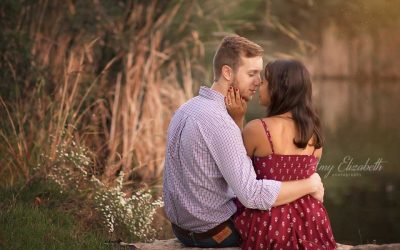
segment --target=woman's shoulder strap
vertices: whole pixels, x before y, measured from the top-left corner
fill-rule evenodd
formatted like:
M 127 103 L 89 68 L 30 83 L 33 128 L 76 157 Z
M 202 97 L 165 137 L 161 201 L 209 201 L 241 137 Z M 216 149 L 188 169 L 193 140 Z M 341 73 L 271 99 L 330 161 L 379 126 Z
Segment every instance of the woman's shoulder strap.
M 270 144 L 272 152 L 272 154 L 276 154 L 275 153 L 272 141 L 271 135 L 268 129 L 266 122 L 262 119 L 259 120 L 262 122 L 262 123 L 265 131 L 267 135 L 268 140 Z

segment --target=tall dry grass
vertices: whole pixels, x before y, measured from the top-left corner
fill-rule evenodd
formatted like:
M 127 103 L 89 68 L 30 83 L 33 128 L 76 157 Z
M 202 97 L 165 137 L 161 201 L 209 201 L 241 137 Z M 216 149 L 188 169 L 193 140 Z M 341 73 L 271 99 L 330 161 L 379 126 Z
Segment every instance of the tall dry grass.
M 21 7 L 16 18 L 18 32 L 24 32 L 32 41 L 30 48 L 32 68 L 37 69 L 38 74 L 26 79 L 23 85 L 16 83 L 22 90 L 17 99 L 9 100 L 1 99 L 2 119 L 0 132 L 1 142 L 0 177 L 10 185 L 22 177 L 27 181 L 32 177 L 32 169 L 43 152 L 55 157 L 57 145 L 65 138 L 64 133 L 72 134 L 78 142 L 88 145 L 93 152 L 93 158 L 96 163 L 93 172 L 99 176 L 106 182 L 112 182 L 120 171 L 124 171 L 127 185 L 137 180 L 149 182 L 159 179 L 162 172 L 167 127 L 171 116 L 175 109 L 192 95 L 192 88 L 195 84 L 192 79 L 193 67 L 203 55 L 204 48 L 198 37 L 197 32 L 189 27 L 194 14 L 193 3 L 174 1 L 128 1 L 111 11 L 112 3 L 105 1 L 68 1 L 64 3 L 44 0 Z M 85 22 L 78 21 L 87 14 L 94 17 L 88 20 L 96 22 L 91 26 L 85 26 Z M 45 173 L 52 164 L 47 164 L 39 173 Z M 85 8 L 86 12 L 81 13 L 81 8 Z M 95 30 L 86 30 L 91 27 Z

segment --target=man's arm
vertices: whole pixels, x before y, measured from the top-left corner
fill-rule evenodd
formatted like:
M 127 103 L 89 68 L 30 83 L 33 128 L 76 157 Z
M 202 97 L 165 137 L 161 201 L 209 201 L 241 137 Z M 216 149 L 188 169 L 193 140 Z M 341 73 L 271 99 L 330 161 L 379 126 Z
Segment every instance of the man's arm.
M 273 207 L 289 203 L 302 197 L 308 194 L 310 194 L 315 198 L 322 202 L 324 189 L 319 174 L 315 173 L 310 177 L 303 180 L 292 181 L 282 182 L 278 197 L 273 205 Z
M 270 209 L 277 201 L 283 204 L 297 199 L 307 194 L 314 192 L 318 189 L 315 180 L 303 180 L 290 182 L 289 186 L 285 184 L 281 194 L 282 182 L 273 180 L 257 180 L 255 171 L 250 158 L 246 155 L 246 150 L 243 143 L 241 132 L 232 119 L 223 117 L 212 119 L 212 123 L 207 123 L 206 127 L 199 127 L 204 137 L 208 148 L 225 180 L 235 193 L 242 204 L 249 208 L 264 210 Z
M 255 209 L 266 210 L 270 209 L 278 196 L 281 185 L 281 182 L 273 180 L 257 180 L 255 171 L 252 164 L 251 160 L 247 155 L 244 147 L 240 129 L 238 127 L 230 117 L 222 116 L 206 120 L 213 122 L 204 123 L 205 126 L 200 125 L 199 127 L 206 143 L 207 147 L 223 177 L 229 186 L 233 191 L 244 206 Z

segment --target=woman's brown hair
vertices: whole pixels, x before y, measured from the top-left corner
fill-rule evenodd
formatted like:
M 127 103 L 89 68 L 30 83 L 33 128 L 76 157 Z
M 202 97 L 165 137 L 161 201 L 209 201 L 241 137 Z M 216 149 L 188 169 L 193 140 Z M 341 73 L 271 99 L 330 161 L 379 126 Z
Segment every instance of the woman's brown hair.
M 305 66 L 300 62 L 295 60 L 277 60 L 267 64 L 265 68 L 265 78 L 268 82 L 268 87 L 270 95 L 271 101 L 269 108 L 268 117 L 279 115 L 283 114 L 287 112 L 292 112 L 293 119 L 297 127 L 297 135 L 292 142 L 299 148 L 306 148 L 311 137 L 314 137 L 312 145 L 317 149 L 322 147 L 324 139 L 322 134 L 320 120 L 313 107 L 312 102 L 312 86 L 309 73 Z

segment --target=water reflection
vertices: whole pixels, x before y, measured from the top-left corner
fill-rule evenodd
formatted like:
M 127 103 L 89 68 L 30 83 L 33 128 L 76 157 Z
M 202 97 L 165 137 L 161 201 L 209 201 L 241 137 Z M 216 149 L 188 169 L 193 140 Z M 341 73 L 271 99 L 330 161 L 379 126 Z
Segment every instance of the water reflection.
M 324 180 L 326 190 L 325 197 L 325 205 L 330 215 L 332 225 L 337 242 L 355 244 L 400 242 L 400 176 L 399 165 L 397 157 L 400 144 L 400 117 L 398 113 L 400 106 L 400 82 L 371 81 L 324 80 L 314 82 L 313 89 L 313 100 L 320 114 L 326 138 L 323 156 L 320 163 L 319 173 L 323 176 L 327 174 L 327 168 L 331 166 L 332 171 Z M 248 119 L 253 119 L 265 115 L 265 110 L 259 106 L 256 97 L 249 105 Z M 343 162 L 347 157 L 353 161 L 348 168 L 354 170 L 348 171 L 341 171 L 347 167 Z M 381 168 L 373 172 L 371 166 L 380 159 Z M 326 169 L 321 169 L 324 165 Z

